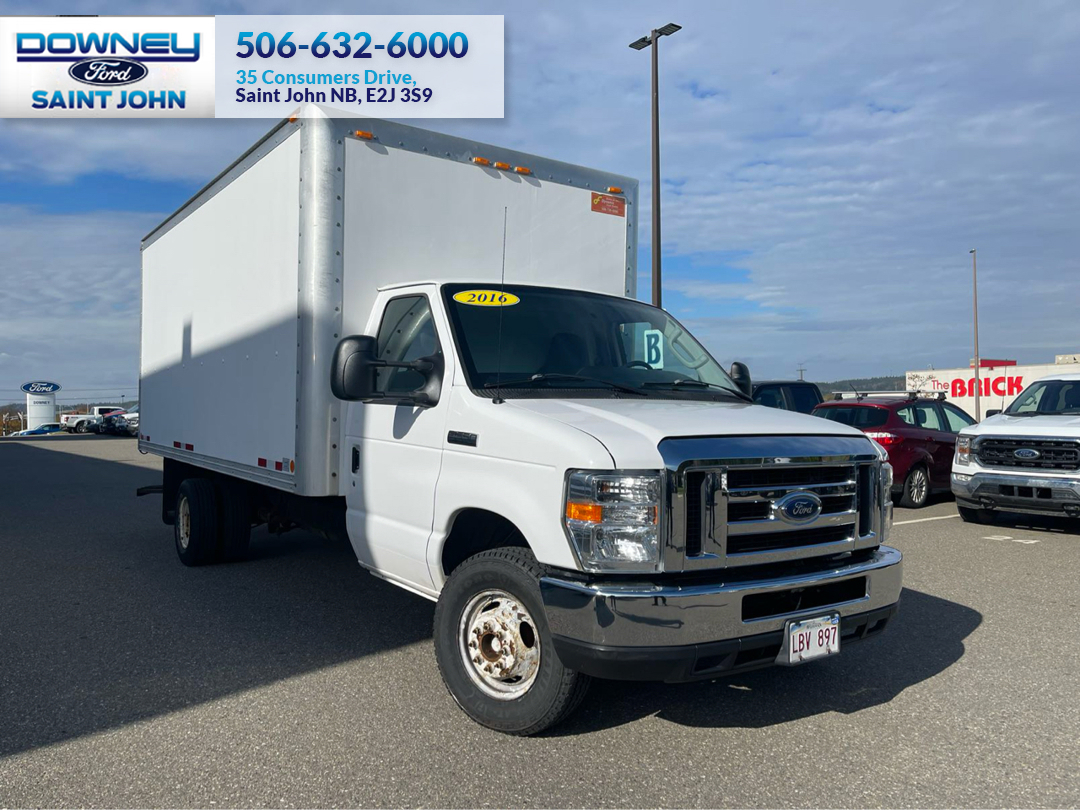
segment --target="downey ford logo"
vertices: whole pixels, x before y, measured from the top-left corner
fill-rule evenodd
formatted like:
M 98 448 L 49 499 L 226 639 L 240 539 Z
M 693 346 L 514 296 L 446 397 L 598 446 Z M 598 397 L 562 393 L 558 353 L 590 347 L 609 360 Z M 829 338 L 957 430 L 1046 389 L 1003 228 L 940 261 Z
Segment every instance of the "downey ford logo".
M 77 81 L 90 85 L 117 86 L 129 84 L 139 81 L 148 75 L 148 68 L 140 62 L 131 59 L 121 58 L 108 59 L 94 58 L 75 63 L 68 70 L 69 75 Z
M 214 96 L 215 18 L 204 16 L 166 17 L 130 16 L 0 17 L 0 117 L 212 117 Z
M 774 502 L 773 508 L 776 515 L 785 522 L 798 524 L 812 521 L 820 515 L 822 508 L 822 501 L 815 493 L 804 491 L 797 491 L 788 494 Z
M 57 383 L 44 381 L 35 381 L 26 383 L 21 386 L 21 390 L 28 394 L 49 394 L 61 390 L 61 386 Z
M 185 38 L 174 32 L 141 33 L 137 32 L 52 32 L 16 32 L 16 61 L 21 62 L 78 62 L 92 56 L 126 56 L 141 62 L 195 62 L 200 58 L 200 35 L 197 31 Z

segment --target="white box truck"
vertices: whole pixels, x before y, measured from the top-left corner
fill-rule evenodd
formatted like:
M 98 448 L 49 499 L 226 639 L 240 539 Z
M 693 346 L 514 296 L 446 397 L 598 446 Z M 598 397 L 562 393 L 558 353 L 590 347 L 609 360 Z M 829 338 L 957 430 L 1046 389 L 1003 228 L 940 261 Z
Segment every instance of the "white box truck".
M 901 588 L 901 553 L 885 545 L 891 521 L 891 470 L 880 448 L 859 431 L 820 419 L 751 404 L 749 371 L 739 363 L 726 373 L 685 327 L 663 311 L 635 300 L 637 183 L 628 178 L 375 119 L 340 119 L 317 107 L 281 123 L 144 239 L 139 448 L 164 457 L 161 510 L 185 565 L 242 558 L 253 526 L 293 527 L 346 536 L 363 568 L 436 603 L 435 658 L 452 697 L 477 722 L 510 734 L 534 734 L 562 720 L 580 702 L 591 677 L 681 682 L 829 656 L 884 629 L 896 610 Z

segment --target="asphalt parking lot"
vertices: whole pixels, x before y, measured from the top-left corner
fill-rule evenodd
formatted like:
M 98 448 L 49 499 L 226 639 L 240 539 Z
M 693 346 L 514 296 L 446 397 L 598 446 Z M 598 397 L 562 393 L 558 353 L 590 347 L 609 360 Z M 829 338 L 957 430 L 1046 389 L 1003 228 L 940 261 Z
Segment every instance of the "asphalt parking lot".
M 348 548 L 296 532 L 276 538 L 256 530 L 251 561 L 189 570 L 176 560 L 171 530 L 159 520 L 159 498 L 134 498 L 135 487 L 160 482 L 158 458 L 138 455 L 134 440 L 82 436 L 0 441 L 0 806 L 654 806 L 1074 806 L 1080 799 L 1080 649 L 1075 626 L 1080 600 L 1080 525 L 1017 517 L 988 527 L 963 524 L 947 498 L 919 511 L 897 510 L 892 541 L 906 556 L 901 614 L 884 636 L 807 667 L 770 669 L 712 683 L 673 685 L 596 682 L 581 712 L 545 737 L 509 738 L 474 725 L 458 710 L 440 682 L 429 640 L 434 605 L 363 573 Z

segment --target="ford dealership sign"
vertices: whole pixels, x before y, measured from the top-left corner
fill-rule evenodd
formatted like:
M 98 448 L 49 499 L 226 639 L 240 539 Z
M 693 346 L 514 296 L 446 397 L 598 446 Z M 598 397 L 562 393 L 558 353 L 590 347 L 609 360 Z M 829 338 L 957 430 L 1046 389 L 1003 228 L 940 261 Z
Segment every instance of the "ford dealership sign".
M 21 386 L 21 390 L 28 394 L 47 394 L 54 393 L 61 390 L 61 385 L 53 382 L 42 381 L 26 382 Z

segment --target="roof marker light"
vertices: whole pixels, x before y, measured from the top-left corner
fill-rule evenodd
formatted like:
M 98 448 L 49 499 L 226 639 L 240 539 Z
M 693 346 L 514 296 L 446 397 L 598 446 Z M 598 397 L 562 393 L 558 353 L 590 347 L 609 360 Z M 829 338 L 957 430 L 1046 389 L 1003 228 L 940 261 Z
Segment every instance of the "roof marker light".
M 622 187 L 614 186 L 607 187 L 607 192 L 614 194 L 621 194 L 623 191 Z
M 510 164 L 500 161 L 496 161 L 494 164 L 495 168 L 502 170 L 508 170 L 511 168 Z
M 489 166 L 492 162 L 486 158 L 480 157 L 474 157 L 470 160 L 475 164 L 483 166 Z
M 526 167 L 522 166 L 515 166 L 514 171 L 519 174 L 528 175 L 532 174 L 532 170 Z
M 374 140 L 374 134 L 369 131 L 359 130 L 355 130 L 354 135 L 358 138 L 366 140 Z

